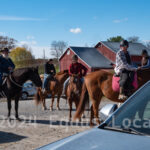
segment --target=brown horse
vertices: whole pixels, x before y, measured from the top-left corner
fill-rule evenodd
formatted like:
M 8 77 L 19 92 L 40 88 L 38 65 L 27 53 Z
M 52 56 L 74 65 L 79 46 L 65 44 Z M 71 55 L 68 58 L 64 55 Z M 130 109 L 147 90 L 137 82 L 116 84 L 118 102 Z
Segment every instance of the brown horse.
M 124 102 L 123 100 L 119 100 L 118 97 L 119 93 L 118 92 L 114 92 L 112 88 L 112 81 L 113 73 L 103 70 L 99 70 L 88 75 L 84 78 L 84 82 L 81 95 L 79 106 L 75 114 L 74 119 L 79 118 L 80 118 L 84 110 L 85 105 L 88 99 L 90 98 L 92 104 L 91 109 L 90 124 L 92 127 L 93 123 L 93 119 L 95 115 L 96 119 L 97 124 L 100 124 L 98 113 L 99 105 L 103 96 L 115 102 Z M 147 69 L 143 70 L 138 70 L 137 73 L 138 79 L 138 83 L 139 87 L 140 87 L 149 80 L 150 80 L 150 69 Z
M 57 94 L 57 109 L 60 110 L 59 103 L 61 94 L 62 94 L 64 80 L 65 81 L 69 76 L 68 70 L 64 70 L 64 71 L 57 73 L 54 78 L 56 79 L 53 81 L 49 81 L 48 86 L 49 84 L 49 90 L 44 92 L 45 93 L 43 93 L 41 88 L 39 88 L 38 87 L 37 92 L 35 96 L 36 103 L 39 104 L 39 102 L 42 102 L 43 108 L 45 111 L 46 109 L 45 100 L 48 94 L 51 94 L 52 100 L 51 107 L 50 105 L 50 110 L 53 110 L 53 106 L 54 100 L 55 95 Z
M 71 121 L 72 115 L 71 116 L 72 110 L 72 103 L 74 102 L 77 110 L 77 108 L 79 103 L 81 92 L 82 87 L 82 83 L 80 79 L 77 75 L 72 75 L 71 77 L 70 75 L 69 85 L 68 83 L 67 91 L 66 96 L 67 94 L 67 98 L 69 105 L 70 109 L 69 116 L 69 121 Z

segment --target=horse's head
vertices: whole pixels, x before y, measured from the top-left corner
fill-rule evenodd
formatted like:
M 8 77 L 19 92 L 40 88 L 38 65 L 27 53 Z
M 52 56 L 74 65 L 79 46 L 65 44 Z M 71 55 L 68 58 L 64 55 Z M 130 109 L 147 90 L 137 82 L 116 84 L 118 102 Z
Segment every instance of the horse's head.
M 81 84 L 82 86 L 81 81 L 81 80 L 79 76 L 77 75 L 71 75 L 70 78 L 70 84 L 74 90 L 74 92 L 78 92 L 78 94 L 81 88 Z
M 68 70 L 63 70 L 65 71 L 58 72 L 55 76 L 55 77 L 58 81 L 63 83 L 69 76 L 69 74 Z
M 42 82 L 38 72 L 38 67 L 34 68 L 34 67 L 30 68 L 29 67 L 28 76 L 29 80 L 31 80 L 37 87 L 41 87 L 42 86 Z

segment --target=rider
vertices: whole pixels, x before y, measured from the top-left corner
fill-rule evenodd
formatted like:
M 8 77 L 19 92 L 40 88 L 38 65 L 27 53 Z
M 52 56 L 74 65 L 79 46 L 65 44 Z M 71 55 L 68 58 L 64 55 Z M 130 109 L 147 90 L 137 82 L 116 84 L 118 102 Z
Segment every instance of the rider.
M 78 56 L 77 55 L 73 55 L 72 58 L 72 62 L 69 67 L 69 75 L 73 75 L 71 74 L 76 75 L 78 75 L 81 80 L 82 84 L 84 79 L 85 78 L 83 78 L 86 74 L 88 70 L 85 66 L 78 62 Z M 66 89 L 69 82 L 69 78 L 70 79 L 69 77 L 64 83 L 64 86 L 62 94 L 65 95 Z
M 10 57 L 9 59 L 9 49 L 5 47 L 6 48 L 1 49 L 0 52 L 1 52 L 0 59 L 0 91 L 2 88 L 2 76 L 6 76 L 10 73 L 15 69 L 15 66 L 11 59 Z
M 147 50 L 143 49 L 141 55 L 142 55 L 141 66 L 140 68 L 139 66 L 139 69 L 143 69 L 150 68 L 150 58 L 148 54 Z
M 42 86 L 44 86 L 43 90 L 46 91 L 44 90 L 48 90 L 48 85 L 47 84 L 49 83 L 47 82 L 53 79 L 54 79 L 54 74 L 55 76 L 56 72 L 55 68 L 53 64 L 53 59 L 49 59 L 48 61 L 44 66 L 45 71 L 44 76 L 44 85 Z
M 116 62 L 115 73 L 120 76 L 120 82 L 119 80 L 120 88 L 120 93 L 118 99 L 126 99 L 129 97 L 125 94 L 125 90 L 131 90 L 132 84 L 132 80 L 134 75 L 134 71 L 135 71 L 138 69 L 134 67 L 131 65 L 131 59 L 128 51 L 127 50 L 129 46 L 129 44 L 127 40 L 124 40 L 120 42 L 120 50 L 117 52 L 116 57 Z

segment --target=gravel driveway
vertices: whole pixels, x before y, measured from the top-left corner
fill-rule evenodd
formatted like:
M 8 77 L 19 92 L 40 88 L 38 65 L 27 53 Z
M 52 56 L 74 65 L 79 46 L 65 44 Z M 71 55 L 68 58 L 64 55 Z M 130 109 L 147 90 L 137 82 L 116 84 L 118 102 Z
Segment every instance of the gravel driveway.
M 51 112 L 50 110 L 43 111 L 40 104 L 37 108 L 37 105 L 36 107 L 33 100 L 23 100 L 25 101 L 20 100 L 19 105 L 19 112 L 20 118 L 24 120 L 20 122 L 19 122 L 14 119 L 14 102 L 12 102 L 12 115 L 11 117 L 12 119 L 10 123 L 6 118 L 7 116 L 7 103 L 5 102 L 0 102 L 0 149 L 11 150 L 9 149 L 24 150 L 28 150 L 35 149 L 46 144 L 50 143 L 55 141 L 66 137 L 77 133 L 82 131 L 90 129 L 89 124 L 89 115 L 87 111 L 85 112 L 86 116 L 86 118 L 81 120 L 83 121 L 80 124 L 78 121 L 73 123 L 68 121 L 68 117 L 69 113 L 68 104 L 66 104 L 66 100 L 62 99 L 61 98 L 60 103 L 61 111 L 56 110 L 56 103 L 54 103 L 54 111 Z M 50 99 L 47 99 L 46 103 L 48 109 L 50 105 Z M 106 101 L 105 103 L 103 102 L 101 106 L 107 103 L 110 103 L 110 101 Z M 76 112 L 74 108 L 73 113 Z

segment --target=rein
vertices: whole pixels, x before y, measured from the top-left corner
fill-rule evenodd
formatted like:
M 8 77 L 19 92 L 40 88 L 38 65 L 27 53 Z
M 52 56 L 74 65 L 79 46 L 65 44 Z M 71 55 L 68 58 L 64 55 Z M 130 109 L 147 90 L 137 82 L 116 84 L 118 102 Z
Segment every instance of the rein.
M 12 83 L 21 88 L 23 87 L 23 86 L 17 83 L 12 79 L 12 78 L 10 74 L 9 78 Z

